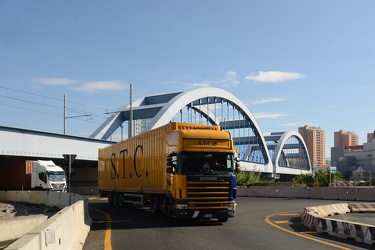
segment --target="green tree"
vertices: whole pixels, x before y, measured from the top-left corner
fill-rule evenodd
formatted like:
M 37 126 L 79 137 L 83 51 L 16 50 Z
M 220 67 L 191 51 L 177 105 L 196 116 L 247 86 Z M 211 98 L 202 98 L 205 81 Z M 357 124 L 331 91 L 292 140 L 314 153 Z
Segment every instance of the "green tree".
M 314 173 L 314 181 L 315 179 L 314 185 L 317 186 L 321 187 L 328 186 L 330 181 L 329 173 L 325 171 L 322 169 L 320 169 L 320 170 Z
M 329 172 L 327 172 L 322 169 L 321 169 L 313 174 L 303 174 L 299 176 L 297 176 L 292 180 L 294 185 L 297 186 L 301 186 L 310 187 L 317 186 L 322 187 L 329 186 L 330 181 L 330 179 L 332 183 L 336 178 L 336 181 L 340 181 L 343 180 L 342 176 L 340 172 L 336 172 L 336 174 L 333 174 Z M 331 179 L 330 177 L 331 174 Z
M 298 176 L 297 176 L 292 180 L 294 185 L 296 186 L 311 187 L 313 186 L 314 182 L 315 182 L 314 177 L 312 174 L 303 174 Z

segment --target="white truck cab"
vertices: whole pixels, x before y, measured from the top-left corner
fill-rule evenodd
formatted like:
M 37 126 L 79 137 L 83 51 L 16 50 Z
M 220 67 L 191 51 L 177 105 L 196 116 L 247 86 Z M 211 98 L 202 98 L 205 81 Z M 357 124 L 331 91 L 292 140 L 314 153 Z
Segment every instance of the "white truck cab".
M 39 160 L 33 162 L 32 165 L 31 184 L 31 188 L 40 189 L 47 189 L 53 191 L 60 191 L 65 192 L 67 186 L 65 173 L 63 169 L 55 164 L 53 161 L 45 161 Z

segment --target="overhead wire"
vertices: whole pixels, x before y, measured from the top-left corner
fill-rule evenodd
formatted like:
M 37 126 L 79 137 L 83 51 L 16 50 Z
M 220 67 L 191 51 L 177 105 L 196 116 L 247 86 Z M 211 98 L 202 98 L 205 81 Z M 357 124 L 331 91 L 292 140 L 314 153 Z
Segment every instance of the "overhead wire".
M 3 94 L 0 97 L 6 99 L 18 102 L 26 103 L 36 105 L 43 107 L 47 107 L 56 110 L 61 110 L 62 106 L 53 105 L 46 103 L 36 101 L 28 100 L 24 98 L 11 97 L 10 94 L 8 96 Z M 34 93 L 2 86 L 0 88 L 5 90 L 10 91 L 16 92 L 33 96 L 41 97 L 47 99 L 60 102 L 63 104 L 65 100 L 47 96 Z M 66 109 L 71 112 L 81 115 L 85 115 L 90 113 L 92 117 L 93 117 L 105 120 L 107 118 L 101 114 L 96 113 L 85 110 L 68 107 Z M 44 111 L 40 109 L 34 109 L 26 107 L 22 107 L 8 104 L 0 103 L 0 105 L 24 110 L 32 111 L 40 113 L 62 117 L 64 115 L 55 113 L 49 112 Z M 78 102 L 66 101 L 66 103 L 86 107 L 92 109 L 98 109 L 108 111 L 108 109 L 101 107 L 79 103 Z M 80 119 L 78 120 L 82 120 L 95 123 L 99 123 L 91 120 L 84 119 Z

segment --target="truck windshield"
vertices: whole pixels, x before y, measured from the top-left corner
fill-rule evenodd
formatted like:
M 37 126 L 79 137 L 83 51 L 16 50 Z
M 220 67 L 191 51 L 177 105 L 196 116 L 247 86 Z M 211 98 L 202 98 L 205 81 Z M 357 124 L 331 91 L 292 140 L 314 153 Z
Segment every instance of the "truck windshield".
M 227 153 L 184 153 L 178 155 L 177 172 L 180 174 L 192 175 L 201 174 L 216 174 L 216 175 L 233 173 L 234 166 L 233 159 L 233 154 Z
M 51 181 L 65 181 L 65 172 L 61 171 L 51 171 L 49 172 L 48 173 L 48 179 Z

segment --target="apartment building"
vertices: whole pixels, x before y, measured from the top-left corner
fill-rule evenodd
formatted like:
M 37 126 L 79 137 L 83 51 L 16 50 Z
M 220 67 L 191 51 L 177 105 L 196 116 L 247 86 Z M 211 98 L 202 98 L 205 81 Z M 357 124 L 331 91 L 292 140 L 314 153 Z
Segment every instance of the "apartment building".
M 375 131 L 371 132 L 373 133 L 368 133 L 367 136 L 367 142 L 369 143 L 373 142 L 372 141 L 375 137 Z
M 375 172 L 375 131 L 367 134 L 367 141 L 361 145 L 345 146 L 339 146 L 331 148 L 331 160 L 333 160 L 337 169 L 343 176 L 347 180 L 352 180 L 357 178 L 353 175 L 354 171 L 361 171 L 361 175 L 367 175 L 366 179 L 373 178 L 372 176 Z
M 305 127 L 300 127 L 298 128 L 298 132 L 300 133 L 304 140 L 309 153 L 311 162 L 311 166 L 314 168 L 321 167 L 325 167 L 326 165 L 326 158 L 325 147 L 326 149 L 325 142 L 326 144 L 325 132 L 322 128 L 318 127 L 312 127 L 308 125 L 303 126 Z
M 342 130 L 339 131 L 335 132 L 334 133 L 334 147 L 342 147 L 355 146 L 359 145 L 359 137 L 356 133 Z

